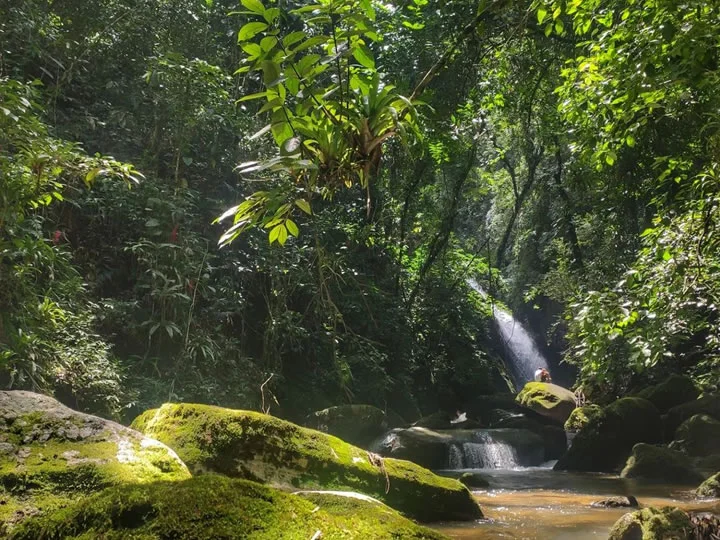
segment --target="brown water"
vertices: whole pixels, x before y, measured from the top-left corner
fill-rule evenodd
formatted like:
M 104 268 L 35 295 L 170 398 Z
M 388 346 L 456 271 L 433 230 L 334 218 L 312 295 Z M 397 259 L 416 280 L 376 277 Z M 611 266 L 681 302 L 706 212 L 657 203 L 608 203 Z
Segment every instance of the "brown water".
M 694 499 L 688 486 L 658 485 L 649 485 L 626 480 L 610 475 L 570 473 L 538 468 L 529 468 L 522 470 L 477 470 L 489 480 L 491 488 L 473 492 L 482 507 L 486 519 L 478 522 L 441 524 L 435 527 L 452 538 L 465 539 L 583 540 L 590 539 L 607 539 L 609 530 L 616 520 L 631 509 L 607 509 L 590 507 L 591 502 L 615 495 L 635 495 L 641 506 L 677 506 L 686 510 L 699 510 L 720 513 L 720 500 L 699 501 Z M 446 474 L 456 476 L 464 471 L 447 471 Z

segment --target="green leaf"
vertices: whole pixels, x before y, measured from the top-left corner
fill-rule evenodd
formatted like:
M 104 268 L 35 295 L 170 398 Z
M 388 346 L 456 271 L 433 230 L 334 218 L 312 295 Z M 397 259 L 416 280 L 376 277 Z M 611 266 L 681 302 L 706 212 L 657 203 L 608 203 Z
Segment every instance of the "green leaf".
M 297 237 L 298 237 L 299 233 L 299 230 L 297 225 L 290 219 L 285 220 L 285 225 L 288 231 L 292 236 Z
M 268 24 L 261 22 L 252 22 L 244 25 L 240 30 L 238 34 L 238 41 L 246 41 L 253 38 L 254 36 L 268 28 Z
M 258 131 L 249 137 L 248 140 L 254 140 L 262 136 L 268 132 L 272 129 L 272 124 L 268 124 Z
M 280 77 L 280 65 L 275 62 L 267 60 L 267 61 L 262 62 L 263 77 L 263 81 L 267 87 L 271 85 L 271 84 L 276 82 Z
M 264 14 L 265 10 L 264 6 L 260 0 L 241 0 L 241 4 L 246 8 L 251 11 L 258 14 Z
M 626 142 L 629 147 L 634 147 L 636 143 L 635 139 L 633 135 L 628 135 L 626 138 Z
M 280 244 L 284 246 L 287 240 L 288 236 L 288 231 L 284 224 L 282 224 L 278 226 L 279 230 L 277 239 Z
M 361 46 L 353 49 L 353 56 L 360 64 L 369 69 L 375 69 L 375 62 L 373 58 L 372 54 L 369 49 L 365 46 Z
M 538 9 L 537 15 L 538 23 L 542 24 L 548 14 L 548 10 L 543 7 L 542 7 Z
M 283 38 L 282 42 L 284 47 L 288 48 L 302 40 L 306 38 L 307 34 L 302 31 L 296 31 L 289 34 Z
M 312 212 L 310 204 L 307 200 L 303 199 L 299 199 L 295 201 L 295 205 L 308 215 L 312 215 Z

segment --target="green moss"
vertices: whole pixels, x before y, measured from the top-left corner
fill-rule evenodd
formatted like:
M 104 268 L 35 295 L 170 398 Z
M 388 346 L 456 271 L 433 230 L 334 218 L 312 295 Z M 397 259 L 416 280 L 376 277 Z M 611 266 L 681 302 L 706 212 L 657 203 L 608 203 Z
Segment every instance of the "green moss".
M 595 414 L 576 435 L 569 450 L 554 467 L 559 470 L 600 471 L 615 471 L 624 465 L 634 445 L 639 442 L 656 443 L 662 440 L 662 422 L 659 412 L 653 404 L 641 398 L 630 397 L 619 399 Z
M 307 540 L 320 530 L 324 538 L 343 539 L 389 539 L 396 538 L 441 539 L 442 535 L 418 526 L 382 505 L 320 496 L 312 501 L 251 482 L 212 475 L 206 475 L 181 482 L 117 486 L 90 497 L 80 503 L 43 517 L 28 520 L 11 534 L 11 540 L 46 540 L 102 538 L 108 540 L 139 538 L 145 540 L 178 538 L 200 540 L 229 539 L 274 540 L 278 539 Z
M 677 445 L 690 455 L 702 457 L 711 455 L 711 454 L 720 450 L 720 421 L 717 420 L 706 414 L 697 414 L 684 421 L 678 428 L 675 433 L 675 438 Z
M 602 408 L 598 405 L 593 404 L 575 408 L 566 422 L 565 422 L 564 427 L 565 431 L 574 432 L 578 431 L 588 424 L 592 418 L 600 415 Z
M 689 457 L 665 447 L 655 446 L 643 443 L 639 443 L 633 447 L 632 453 L 620 475 L 624 478 L 642 478 L 646 480 L 661 481 L 682 484 L 696 484 L 702 480 L 702 475 L 694 469 Z
M 720 421 L 720 394 L 710 394 L 693 401 L 688 402 L 670 409 L 667 414 L 666 425 L 666 432 L 670 438 L 679 426 L 686 420 L 697 414 L 703 414 L 708 415 Z
M 698 399 L 699 391 L 690 377 L 680 375 L 671 375 L 661 383 L 644 389 L 636 394 L 637 397 L 646 399 L 654 404 L 663 414 L 673 407 Z
M 659 509 L 650 507 L 626 514 L 616 522 L 610 532 L 609 540 L 629 540 L 634 539 L 641 540 L 680 540 L 688 538 L 692 529 L 690 518 L 687 513 L 677 508 L 671 507 L 666 507 Z
M 574 394 L 568 390 L 564 388 L 554 384 L 539 382 L 528 382 L 517 397 L 518 403 L 534 411 L 555 421 L 561 425 L 564 424 L 576 406 Z
M 703 482 L 696 491 L 697 495 L 701 497 L 705 497 L 720 498 L 720 471 Z
M 371 464 L 368 453 L 337 438 L 256 412 L 231 410 L 207 405 L 167 404 L 159 409 L 144 413 L 133 423 L 134 427 L 163 442 L 175 450 L 194 473 L 212 472 L 264 482 L 273 485 L 300 487 L 308 489 L 330 489 L 358 491 L 379 499 L 408 516 L 426 521 L 464 519 L 476 519 L 482 516 L 479 507 L 465 487 L 455 480 L 440 477 L 413 463 L 385 458 L 381 467 Z
M 29 516 L 55 509 L 109 486 L 127 483 L 141 483 L 190 478 L 190 473 L 181 461 L 166 447 L 118 424 L 70 410 L 50 398 L 26 392 L 1 392 L 5 420 L 0 423 L 0 442 L 2 446 L 0 462 L 0 520 L 7 529 Z M 22 411 L 36 406 L 41 410 L 25 413 Z

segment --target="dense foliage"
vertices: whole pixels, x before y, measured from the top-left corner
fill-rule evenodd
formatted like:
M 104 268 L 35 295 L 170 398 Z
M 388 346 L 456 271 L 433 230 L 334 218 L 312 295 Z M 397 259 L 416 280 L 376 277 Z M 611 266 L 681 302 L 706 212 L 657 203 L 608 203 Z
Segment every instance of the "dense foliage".
M 119 415 L 174 399 L 262 409 L 292 417 L 342 402 L 367 402 L 410 418 L 443 407 L 453 408 L 477 395 L 507 388 L 499 361 L 504 347 L 493 331 L 490 298 L 501 298 L 545 340 L 546 350 L 575 364 L 586 393 L 602 400 L 673 372 L 689 373 L 708 390 L 719 385 L 718 228 L 718 62 L 720 7 L 713 2 L 649 0 L 494 2 L 419 0 L 397 5 L 363 0 L 277 3 L 258 0 L 66 1 L 0 2 L 0 381 L 5 387 L 41 389 L 84 409 Z M 491 296 L 481 298 L 466 281 L 476 277 Z

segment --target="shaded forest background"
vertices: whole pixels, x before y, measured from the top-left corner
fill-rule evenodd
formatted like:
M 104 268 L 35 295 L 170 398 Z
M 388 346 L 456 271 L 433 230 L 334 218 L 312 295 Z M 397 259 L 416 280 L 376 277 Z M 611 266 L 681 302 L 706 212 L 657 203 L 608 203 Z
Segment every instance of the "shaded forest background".
M 384 140 L 371 182 L 356 182 L 324 198 L 281 177 L 259 180 L 235 170 L 240 163 L 271 158 L 283 146 L 276 132 L 254 136 L 267 122 L 259 103 L 240 99 L 278 84 L 264 71 L 238 70 L 254 52 L 246 29 L 257 5 L 224 0 L 0 1 L 0 385 L 41 390 L 83 410 L 129 418 L 164 401 L 206 402 L 239 408 L 263 408 L 295 420 L 316 409 L 347 402 L 370 403 L 412 419 L 440 408 L 454 409 L 476 396 L 510 389 L 501 362 L 505 347 L 493 330 L 491 302 L 503 302 L 531 327 L 549 355 L 574 365 L 586 394 L 601 402 L 674 372 L 690 373 L 706 390 L 720 385 L 718 203 L 720 6 L 698 1 L 483 2 L 420 0 L 395 4 L 330 0 L 318 5 L 333 15 L 314 22 L 301 3 L 278 3 L 273 28 L 304 33 L 304 40 L 359 23 L 362 46 L 347 54 L 334 42 L 310 42 L 318 66 L 342 61 L 349 74 L 394 85 L 398 94 L 417 98 L 416 134 Z M 297 211 L 280 244 L 264 226 L 249 229 L 222 249 L 217 242 L 228 226 L 213 220 L 269 183 L 313 200 L 311 212 Z M 482 298 L 466 282 L 472 276 L 491 294 Z M 316 76 L 342 79 L 345 69 Z

